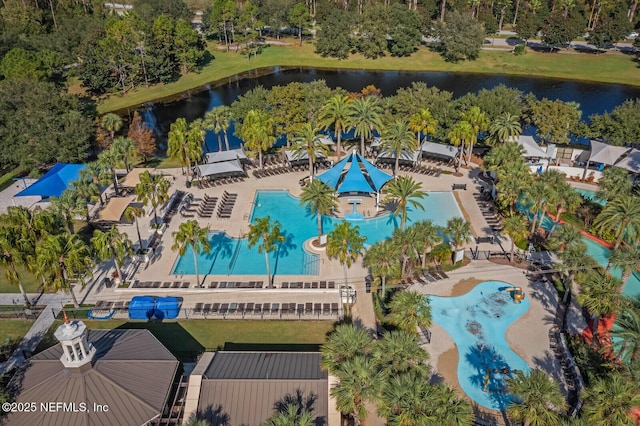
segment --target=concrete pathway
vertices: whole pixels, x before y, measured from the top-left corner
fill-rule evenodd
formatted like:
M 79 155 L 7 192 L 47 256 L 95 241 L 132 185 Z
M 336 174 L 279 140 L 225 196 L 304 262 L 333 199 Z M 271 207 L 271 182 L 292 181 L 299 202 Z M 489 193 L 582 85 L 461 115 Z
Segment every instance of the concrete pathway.
M 36 303 L 40 304 L 46 303 L 45 308 L 26 334 L 10 358 L 5 362 L 0 365 L 0 376 L 24 364 L 27 358 L 33 353 L 40 342 L 55 320 L 63 305 L 69 301 L 69 296 L 64 294 L 46 295 L 45 294 L 29 298 Z M 15 298 L 15 295 L 3 294 L 0 297 L 0 303 L 4 303 L 4 299 L 11 297 Z

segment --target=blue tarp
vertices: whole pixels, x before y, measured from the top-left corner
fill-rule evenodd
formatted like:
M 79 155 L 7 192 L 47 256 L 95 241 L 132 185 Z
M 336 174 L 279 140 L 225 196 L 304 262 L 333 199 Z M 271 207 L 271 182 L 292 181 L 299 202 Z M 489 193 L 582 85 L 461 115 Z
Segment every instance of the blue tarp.
M 363 164 L 376 191 L 380 191 L 383 185 L 393 178 L 392 176 L 376 168 L 373 164 L 369 162 L 360 156 L 360 160 Z
M 73 164 L 57 163 L 53 168 L 32 185 L 15 195 L 18 196 L 30 196 L 53 197 L 59 197 L 67 188 L 70 183 L 76 180 L 80 177 L 80 171 L 87 168 L 82 164 Z
M 331 188 L 336 188 L 340 177 L 344 169 L 348 163 L 353 155 L 354 154 L 349 154 L 330 169 L 323 173 L 316 177 Z
M 160 297 L 156 299 L 155 308 L 154 314 L 157 319 L 173 319 L 177 318 L 180 310 L 180 303 L 179 299 L 175 297 L 168 296 L 166 297 Z
M 130 319 L 139 319 L 146 320 L 152 318 L 154 314 L 155 308 L 155 300 L 153 296 L 136 296 L 131 299 L 128 310 Z

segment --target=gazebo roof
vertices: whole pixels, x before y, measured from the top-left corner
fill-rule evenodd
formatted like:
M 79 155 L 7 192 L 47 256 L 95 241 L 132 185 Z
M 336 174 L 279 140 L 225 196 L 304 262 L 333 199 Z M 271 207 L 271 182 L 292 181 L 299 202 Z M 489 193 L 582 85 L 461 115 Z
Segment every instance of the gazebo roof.
M 624 168 L 634 173 L 640 173 L 640 150 L 632 149 L 627 156 L 621 159 L 621 160 L 614 164 L 614 166 Z
M 329 186 L 336 189 L 338 193 L 353 192 L 361 192 L 370 193 L 379 191 L 382 186 L 393 177 L 381 171 L 357 153 L 351 153 L 327 171 L 316 177 Z M 364 167 L 365 174 L 360 165 Z
M 153 173 L 155 169 L 151 168 L 133 168 L 120 182 L 121 187 L 135 188 L 138 183 L 140 183 L 140 175 L 145 172 Z
M 126 209 L 129 205 L 135 198 L 134 196 L 130 196 L 126 197 L 112 197 L 101 211 L 97 214 L 97 221 L 112 222 L 116 223 L 120 221 L 123 214 Z
M 630 149 L 622 146 L 614 146 L 601 142 L 595 140 L 591 140 L 591 153 L 589 157 L 589 161 L 592 162 L 602 163 L 608 165 L 614 165 L 617 160 Z

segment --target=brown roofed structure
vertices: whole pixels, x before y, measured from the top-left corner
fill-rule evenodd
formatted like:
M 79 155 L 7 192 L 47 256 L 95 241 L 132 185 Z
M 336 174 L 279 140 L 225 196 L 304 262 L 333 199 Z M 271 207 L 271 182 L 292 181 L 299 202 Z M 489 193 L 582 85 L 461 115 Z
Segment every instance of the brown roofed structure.
M 301 403 L 312 408 L 316 420 L 315 425 L 324 425 L 328 424 L 329 396 L 328 375 L 320 367 L 321 353 L 287 352 L 229 352 L 223 351 L 215 353 L 203 374 L 199 392 L 196 417 L 206 419 L 214 426 L 232 426 L 236 425 L 257 426 L 262 424 L 280 408 L 284 408 L 288 402 Z
M 17 391 L 16 403 L 36 402 L 35 412 L 12 413 L 7 417 L 8 425 L 34 425 L 39 424 L 68 426 L 83 425 L 144 425 L 162 414 L 179 365 L 174 356 L 147 330 L 92 330 L 86 335 L 96 351 L 92 361 L 77 368 L 67 368 L 61 361 L 63 347 L 59 344 L 32 357 L 26 369 L 15 375 L 10 384 L 12 389 Z M 108 407 L 108 411 L 96 410 L 95 404 Z M 59 402 L 68 404 L 65 406 L 50 404 Z

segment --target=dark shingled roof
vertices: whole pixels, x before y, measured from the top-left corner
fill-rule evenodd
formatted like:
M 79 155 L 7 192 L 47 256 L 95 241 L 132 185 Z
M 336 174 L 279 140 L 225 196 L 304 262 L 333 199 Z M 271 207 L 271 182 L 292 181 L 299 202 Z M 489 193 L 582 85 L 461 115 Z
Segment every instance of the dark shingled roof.
M 321 353 L 261 352 L 217 352 L 213 358 L 203 377 L 198 405 L 198 418 L 205 418 L 214 426 L 259 426 L 275 413 L 279 403 L 287 401 L 303 401 L 310 404 L 316 417 L 315 425 L 326 425 L 328 416 L 328 375 L 320 367 Z
M 162 413 L 179 364 L 173 355 L 147 330 L 89 330 L 87 339 L 96 347 L 96 355 L 93 361 L 93 368 L 87 366 L 74 369 L 66 369 L 59 359 L 62 354 L 62 348 L 59 344 L 32 357 L 26 369 L 19 373 L 12 379 L 11 386 L 15 386 L 20 390 L 16 402 L 37 402 L 38 408 L 34 413 L 15 413 L 8 416 L 8 425 L 44 424 L 48 426 L 103 425 L 143 425 Z M 39 402 L 55 402 L 74 403 L 78 408 L 81 402 L 87 404 L 87 412 L 77 412 L 62 410 L 55 412 L 41 412 Z M 109 406 L 108 412 L 92 412 L 94 403 Z

